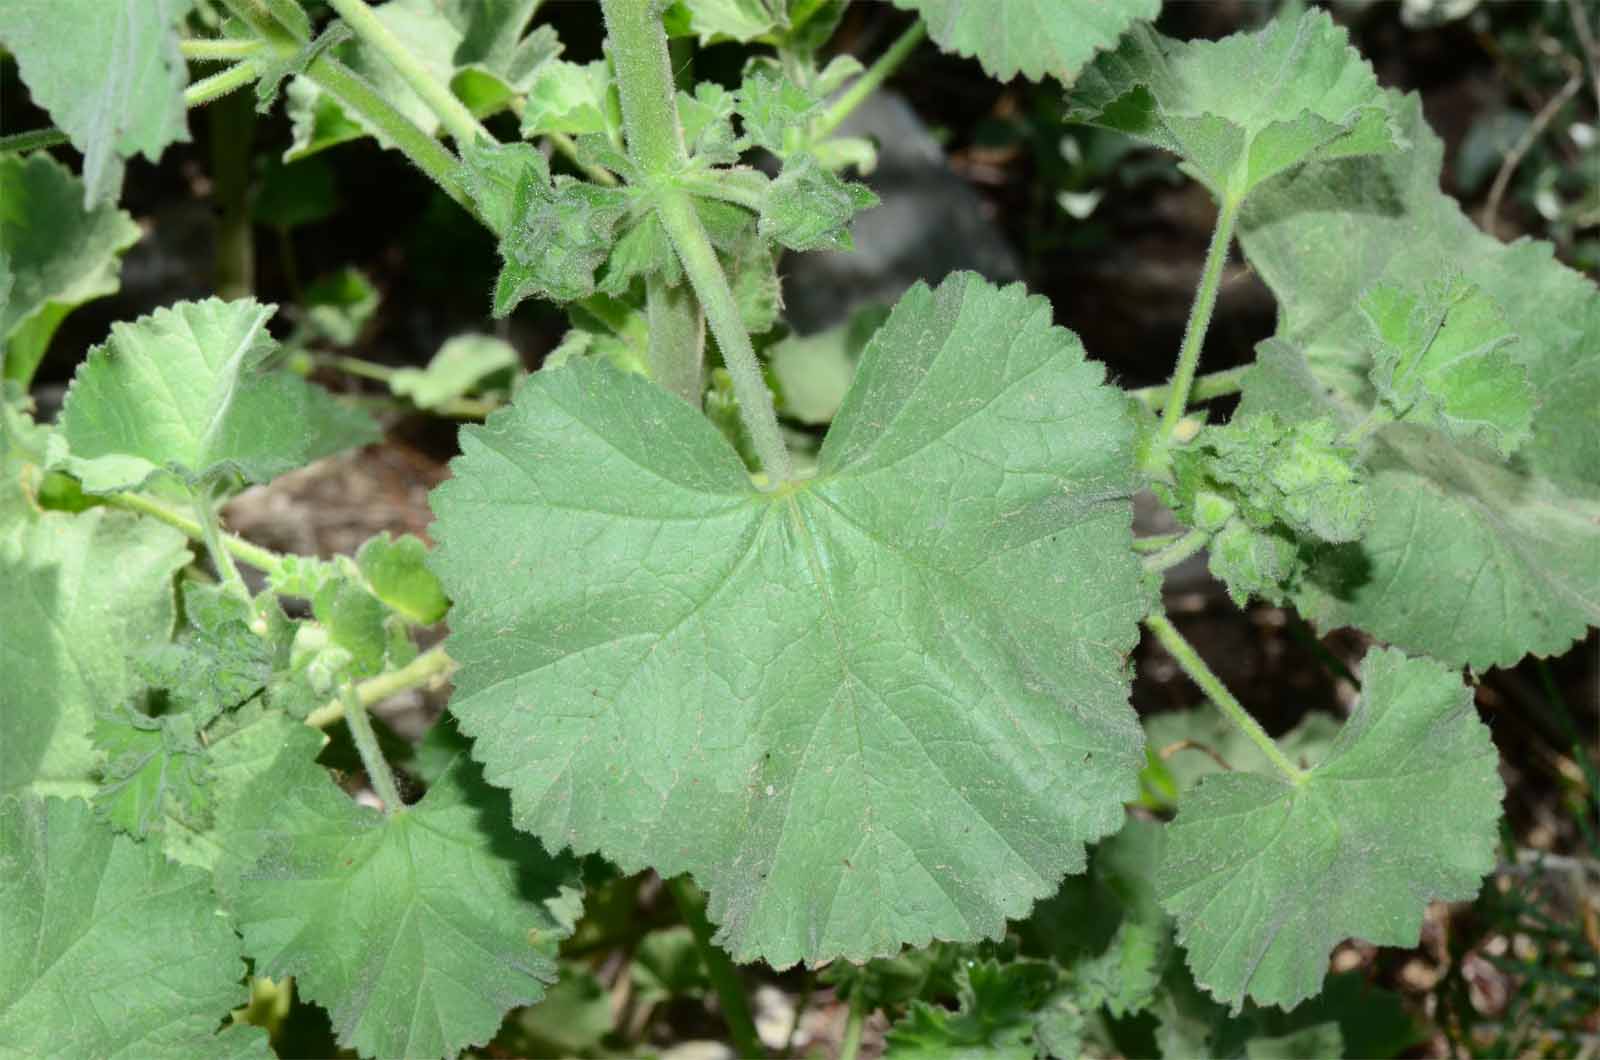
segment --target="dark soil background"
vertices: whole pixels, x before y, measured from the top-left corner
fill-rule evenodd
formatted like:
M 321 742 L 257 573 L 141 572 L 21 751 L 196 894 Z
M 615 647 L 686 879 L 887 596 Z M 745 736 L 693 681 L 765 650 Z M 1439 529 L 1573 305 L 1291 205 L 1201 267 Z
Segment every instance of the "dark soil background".
M 890 83 L 943 154 L 932 163 L 972 208 L 967 219 L 996 268 L 1052 299 L 1057 318 L 1127 387 L 1164 382 L 1173 363 L 1215 214 L 1209 196 L 1152 151 L 1119 154 L 1114 145 L 1060 124 L 1060 89 L 988 80 L 977 65 L 924 46 Z M 331 206 L 327 218 L 284 231 L 258 223 L 253 256 L 257 297 L 286 304 L 314 277 L 349 264 L 362 269 L 384 293 L 380 311 L 352 353 L 388 365 L 422 365 L 446 338 L 465 330 L 493 331 L 510 340 L 533 369 L 565 331 L 563 314 L 529 301 L 506 323 L 489 320 L 489 289 L 499 265 L 493 241 L 396 154 L 365 140 L 326 151 L 304 174 Z M 1577 815 L 1595 819 L 1595 796 L 1573 754 L 1573 737 L 1551 701 L 1560 696 L 1591 756 L 1600 730 L 1600 637 L 1592 634 L 1560 658 L 1481 675 L 1477 704 L 1500 749 L 1507 788 L 1506 869 L 1489 887 L 1540 890 L 1526 863 L 1542 851 L 1576 871 L 1554 890 L 1552 915 L 1579 923 L 1600 947 L 1600 866 L 1582 845 Z M 1475 128 L 1509 110 L 1534 113 L 1562 87 L 1574 54 L 1563 1 L 1487 4 L 1475 17 L 1423 29 L 1404 26 L 1397 3 L 1343 4 L 1332 9 L 1387 85 L 1421 93 L 1427 118 L 1446 143 L 1446 186 L 1478 218 L 1490 181 L 1460 181 L 1457 163 Z M 257 121 L 241 96 L 190 117 L 195 142 L 169 150 L 159 165 L 131 163 L 123 202 L 147 233 L 126 258 L 121 293 L 75 311 L 58 335 L 39 376 L 41 405 L 48 406 L 88 347 L 104 339 L 109 324 L 178 300 L 211 294 L 219 206 L 209 153 L 218 130 L 236 137 L 253 123 L 253 195 L 271 186 L 290 133 L 281 109 Z M 455 445 L 455 424 L 421 416 L 395 415 L 384 443 L 313 467 L 240 499 L 228 515 L 234 529 L 268 545 L 300 552 L 347 552 L 377 530 L 427 532 L 426 491 L 443 478 Z M 1294 614 L 1266 606 L 1237 609 L 1198 566 L 1175 575 L 1167 604 L 1184 633 L 1272 733 L 1288 730 L 1309 710 L 1349 711 L 1355 687 L 1340 674 L 1357 664 L 1369 641 L 1351 630 L 1319 636 Z M 1529 985 L 1487 959 L 1507 944 L 1503 928 L 1466 903 L 1436 907 L 1416 951 L 1349 946 L 1335 960 L 1401 992 L 1424 1019 L 1490 1024 L 1520 1018 L 1515 1000 Z M 1247 363 L 1256 342 L 1272 333 L 1275 308 L 1267 290 L 1235 256 L 1208 339 L 1203 371 Z M 1568 263 L 1593 263 L 1597 229 L 1551 225 L 1515 179 L 1495 223 L 1497 235 L 1554 238 Z M 1216 37 L 1260 23 L 1270 9 L 1240 0 L 1168 2 L 1159 27 L 1175 37 Z M 1139 648 L 1133 704 L 1143 713 L 1197 706 L 1201 696 L 1155 644 Z M 1572 124 L 1597 125 L 1595 92 L 1580 91 L 1540 141 L 1537 158 L 1571 168 L 1577 181 L 1600 182 Z M 905 14 L 884 3 L 857 0 L 835 45 L 870 61 L 909 22 Z M 576 60 L 599 54 L 599 13 L 587 0 L 568 0 L 545 8 Z M 6 64 L 0 67 L 0 128 L 12 131 L 46 125 Z M 1557 1044 L 1531 1045 L 1526 1055 L 1598 1055 L 1600 1016 L 1582 1027 L 1553 1029 Z M 696 75 L 735 80 L 745 52 L 722 45 L 699 54 Z M 390 720 L 413 738 L 441 707 L 438 695 L 401 702 Z M 785 262 L 791 303 L 827 315 L 805 299 L 810 263 Z M 1076 220 L 1057 200 L 1059 191 L 1103 196 L 1086 218 Z M 668 1015 L 685 1037 L 703 1036 L 704 1011 Z M 1449 1056 L 1452 1044 L 1442 1031 L 1413 1053 Z M 360 390 L 358 380 L 323 378 L 335 390 Z M 1082 159 L 1060 148 L 1069 133 Z M 1581 0 L 1598 27 L 1600 5 Z M 880 185 L 887 207 L 896 188 Z

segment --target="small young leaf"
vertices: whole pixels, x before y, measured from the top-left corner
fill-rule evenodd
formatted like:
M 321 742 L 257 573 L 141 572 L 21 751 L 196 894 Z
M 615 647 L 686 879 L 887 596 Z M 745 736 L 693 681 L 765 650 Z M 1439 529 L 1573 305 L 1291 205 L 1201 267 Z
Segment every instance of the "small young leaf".
M 1281 526 L 1257 527 L 1242 519 L 1232 519 L 1211 540 L 1208 547 L 1208 569 L 1225 586 L 1233 603 L 1242 608 L 1252 599 L 1262 599 L 1281 606 L 1299 585 L 1305 573 L 1305 563 L 1299 543 Z
M 685 142 L 691 160 L 705 167 L 733 165 L 749 142 L 736 136 L 732 120 L 735 109 L 735 95 L 721 86 L 711 82 L 700 82 L 695 87 L 694 94 L 679 91 L 678 102 Z
M 471 392 L 490 375 L 518 367 L 521 362 L 516 350 L 502 339 L 480 334 L 462 334 L 445 341 L 424 369 L 399 369 L 392 376 L 390 386 L 395 394 L 409 399 L 419 408 L 436 409 Z
M 357 563 L 361 572 L 380 600 L 412 621 L 424 625 L 439 621 L 450 606 L 436 577 L 425 565 L 427 549 L 421 540 L 408 534 L 394 540 L 385 532 L 364 542 L 357 554 Z
M 274 645 L 251 629 L 255 615 L 250 605 L 221 587 L 190 583 L 184 586 L 184 609 L 188 625 L 173 642 L 136 652 L 133 658 L 135 668 L 151 687 L 165 692 L 170 709 L 191 715 L 194 724 L 202 727 L 218 714 L 236 707 L 264 689 L 272 678 L 274 669 Z
M 762 206 L 759 229 L 762 236 L 795 250 L 852 249 L 854 245 L 847 225 L 856 212 L 877 205 L 878 197 L 862 183 L 843 181 L 808 154 L 787 160 L 780 176 L 772 182 Z
M 1259 347 L 1257 365 L 1246 378 L 1240 414 L 1270 411 L 1289 421 L 1328 416 L 1353 429 L 1373 410 L 1373 331 L 1359 305 L 1363 294 L 1395 277 L 1459 275 L 1494 301 L 1519 339 L 1515 352 L 1538 412 L 1529 436 L 1509 462 L 1485 446 L 1457 444 L 1446 432 L 1417 423 L 1389 423 L 1376 430 L 1367 456 L 1374 520 L 1359 544 L 1320 549 L 1294 597 L 1300 611 L 1323 628 L 1356 625 L 1401 647 L 1479 669 L 1513 663 L 1526 653 L 1557 654 L 1600 619 L 1600 396 L 1600 296 L 1593 282 L 1555 262 L 1550 245 L 1524 241 L 1507 246 L 1481 232 L 1439 188 L 1443 146 L 1424 123 L 1417 99 L 1394 96 L 1392 106 L 1414 150 L 1380 157 L 1313 163 L 1262 188 L 1241 217 L 1241 244 L 1281 304 L 1279 335 Z
M 1165 908 L 1177 918 L 1179 937 L 1198 982 L 1219 999 L 1238 1007 L 1247 995 L 1258 1002 L 1289 1007 L 1317 993 L 1326 972 L 1328 954 L 1338 942 L 1352 935 L 1380 945 L 1415 945 L 1428 901 L 1470 898 L 1492 866 L 1503 788 L 1497 772 L 1498 756 L 1458 675 L 1435 662 L 1384 649 L 1370 653 L 1361 667 L 1362 698 L 1324 759 L 1297 784 L 1275 775 L 1232 773 L 1209 776 L 1181 800 L 1157 886 Z
M 336 346 L 353 345 L 379 306 L 381 295 L 368 277 L 358 269 L 345 267 L 316 280 L 306 288 L 304 298 L 304 320 L 312 336 Z
M 1369 64 L 1348 44 L 1347 32 L 1319 8 L 1294 17 L 1275 19 L 1257 32 L 1236 34 L 1218 41 L 1179 41 L 1162 37 L 1146 26 L 1136 27 L 1115 51 L 1102 56 L 1084 72 L 1071 93 L 1070 119 L 1121 131 L 1181 155 L 1218 199 L 1242 200 L 1266 179 L 1309 160 L 1386 153 L 1406 146 Z
M 167 816 L 183 820 L 192 828 L 202 828 L 210 812 L 204 754 L 193 715 L 179 714 L 151 718 L 126 707 L 101 717 L 93 730 L 96 745 L 106 758 L 101 770 L 101 787 L 92 799 L 98 814 L 120 830 L 139 838 L 162 829 Z
M 138 843 L 95 820 L 88 805 L 79 800 L 0 797 L 0 978 L 0 1055 L 102 1057 L 118 1060 L 176 1060 L 198 1056 L 270 1056 L 263 1031 L 251 1029 L 216 1031 L 228 1012 L 247 998 L 239 940 L 217 907 L 208 873 L 168 863 L 156 844 Z
M 1525 369 L 1504 348 L 1515 340 L 1493 298 L 1457 275 L 1427 286 L 1420 294 L 1383 284 L 1365 294 L 1360 305 L 1379 342 L 1370 376 L 1382 400 L 1398 419 L 1437 427 L 1459 441 L 1480 441 L 1507 457 L 1530 436 L 1534 402 Z
M 12 280 L 9 292 L 0 289 L 0 352 L 4 378 L 28 385 L 59 323 L 77 305 L 115 292 L 119 286 L 120 255 L 137 241 L 141 232 L 127 213 L 107 203 L 86 209 L 83 183 L 45 153 L 25 157 L 0 155 L 0 200 L 4 203 L 5 223 L 0 225 L 0 259 Z
M 957 974 L 958 1010 L 953 1011 L 922 1001 L 914 1001 L 906 1018 L 889 1029 L 887 1037 L 888 1054 L 893 1057 L 950 1060 L 979 1056 L 1016 1060 L 1033 1060 L 1037 1057 L 1070 1057 L 1079 1055 L 1076 1031 L 1082 1023 L 1070 997 L 1064 996 L 1058 971 L 1047 961 L 1018 960 L 1005 963 L 986 960 L 965 962 Z
M 303 996 L 327 1008 L 340 1043 L 370 1056 L 448 1056 L 492 1038 L 509 1008 L 538 1002 L 556 973 L 553 944 L 570 933 L 577 916 L 577 866 L 568 858 L 553 858 L 508 826 L 504 794 L 484 785 L 471 762 L 461 757 L 417 804 L 384 815 L 356 804 L 315 764 L 297 758 L 259 781 L 260 797 L 241 802 L 238 827 L 254 836 L 227 854 L 217 877 L 259 975 L 294 975 Z
M 1085 861 L 1081 844 L 1120 826 L 1142 756 L 1123 663 L 1147 603 L 1128 540 L 1132 433 L 1123 405 L 1042 300 L 959 273 L 934 290 L 913 287 L 866 349 L 855 384 L 822 449 L 817 477 L 762 493 L 717 430 L 688 405 L 648 382 L 583 359 L 529 377 L 512 404 L 464 433 L 454 477 L 434 492 L 436 569 L 455 604 L 449 653 L 461 663 L 451 708 L 495 783 L 512 789 L 516 823 L 553 845 L 600 851 L 628 870 L 691 871 L 708 891 L 721 942 L 741 961 L 763 956 L 776 966 L 893 953 L 906 943 L 991 936 Z
M 752 143 L 782 157 L 789 155 L 789 146 L 798 143 L 805 119 L 820 104 L 820 100 L 795 84 L 782 74 L 758 65 L 744 79 L 739 90 L 737 107 L 745 133 Z
M 977 59 L 988 74 L 999 81 L 1010 81 L 1020 73 L 1033 82 L 1049 75 L 1070 86 L 1094 54 L 1108 48 L 1138 20 L 1156 18 L 1162 0 L 1006 0 L 998 7 L 994 0 L 892 0 L 897 7 L 918 12 L 927 23 L 930 35 L 942 50 Z
M 101 711 L 130 699 L 143 690 L 143 683 L 125 657 L 128 647 L 166 640 L 175 622 L 172 576 L 192 559 L 185 538 L 175 530 L 124 512 L 99 508 L 73 515 L 33 510 L 26 495 L 0 491 L 0 600 L 4 601 L 5 634 L 0 640 L 0 792 L 29 788 L 40 793 L 89 794 L 98 756 L 90 741 L 95 716 Z
M 570 135 L 601 134 L 614 141 L 619 137 L 622 126 L 619 97 L 610 64 L 605 59 L 582 64 L 554 59 L 540 67 L 527 94 L 522 117 L 522 133 L 526 139 L 557 132 Z
M 517 182 L 510 223 L 499 245 L 504 263 L 494 293 L 494 316 L 503 318 L 525 298 L 536 295 L 559 302 L 576 300 L 592 294 L 596 288 L 595 274 L 612 250 L 616 227 L 628 209 L 628 192 L 558 176 L 552 186 L 546 167 L 532 164 L 524 168 Z
M 1339 429 L 1330 417 L 1288 424 L 1269 414 L 1237 417 L 1226 426 L 1205 431 L 1202 446 L 1211 458 L 1204 468 L 1212 480 L 1228 487 L 1251 523 L 1262 528 L 1278 521 L 1299 534 L 1334 543 L 1356 540 L 1371 519 L 1370 503 L 1353 448 L 1339 442 Z
M 328 634 L 330 646 L 348 655 L 343 665 L 334 667 L 357 677 L 371 676 L 383 670 L 390 643 L 390 635 L 386 624 L 387 612 L 382 603 L 365 588 L 346 578 L 335 578 L 326 583 L 313 599 L 313 612 Z
M 376 425 L 363 413 L 339 404 L 325 391 L 292 374 L 265 366 L 276 346 L 264 327 L 274 308 L 247 299 L 231 302 L 210 299 L 161 309 L 130 324 L 115 324 L 108 342 L 91 350 L 68 391 L 61 418 L 62 436 L 68 450 L 64 464 L 90 492 L 103 493 L 134 489 L 167 472 L 191 486 L 215 486 L 232 473 L 259 483 L 334 452 L 377 439 Z
M 105 4 L 104 0 L 9 0 L 0 7 L 0 43 L 17 58 L 19 73 L 34 103 L 46 110 L 84 156 L 84 206 L 115 198 L 120 190 L 125 159 L 141 154 L 154 163 L 170 143 L 189 140 L 183 94 L 188 72 L 178 47 L 179 28 L 194 0 L 144 0 L 138 3 Z

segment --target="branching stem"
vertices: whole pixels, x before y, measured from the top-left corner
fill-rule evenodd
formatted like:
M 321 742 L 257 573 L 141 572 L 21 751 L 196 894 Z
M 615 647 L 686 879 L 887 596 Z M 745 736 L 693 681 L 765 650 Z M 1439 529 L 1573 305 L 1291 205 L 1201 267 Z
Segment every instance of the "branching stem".
M 193 540 L 205 543 L 210 548 L 203 523 L 161 501 L 147 495 L 136 493 L 121 493 L 103 497 L 105 505 L 146 515 L 178 530 Z M 216 537 L 217 544 L 224 553 L 266 573 L 270 578 L 281 575 L 284 557 L 237 536 L 220 531 L 219 526 Z
M 1183 670 L 1238 729 L 1257 746 L 1273 765 L 1291 782 L 1298 785 L 1304 782 L 1309 774 L 1296 766 L 1278 747 L 1272 739 L 1214 673 L 1199 654 L 1164 614 L 1154 614 L 1145 619 L 1146 625 Z
M 405 666 L 365 679 L 356 685 L 357 696 L 364 706 L 371 706 L 399 693 L 410 689 L 429 685 L 446 677 L 455 669 L 456 664 L 440 645 L 420 654 Z M 343 694 L 312 712 L 305 719 L 305 724 L 323 729 L 342 718 L 347 710 Z
M 1205 338 L 1212 316 L 1233 236 L 1234 229 L 1242 199 L 1230 194 L 1224 197 L 1206 258 L 1199 287 L 1191 310 L 1169 394 L 1164 406 L 1161 424 L 1161 438 L 1169 442 L 1176 432 L 1187 406 Z
M 1250 366 L 1247 365 L 1197 376 L 1193 381 L 1188 399 L 1191 404 L 1241 392 L 1244 378 Z M 1167 405 L 1172 391 L 1171 383 L 1131 390 L 1131 395 L 1153 411 L 1164 409 Z
M 1183 562 L 1206 547 L 1212 536 L 1211 532 L 1200 529 L 1192 529 L 1159 551 L 1145 557 L 1142 561 L 1143 568 L 1149 572 L 1163 572 Z
M 369 779 L 383 806 L 384 814 L 392 814 L 404 808 L 393 772 L 382 754 L 364 702 L 353 680 L 345 680 L 342 690 L 342 698 L 345 705 L 344 718 Z

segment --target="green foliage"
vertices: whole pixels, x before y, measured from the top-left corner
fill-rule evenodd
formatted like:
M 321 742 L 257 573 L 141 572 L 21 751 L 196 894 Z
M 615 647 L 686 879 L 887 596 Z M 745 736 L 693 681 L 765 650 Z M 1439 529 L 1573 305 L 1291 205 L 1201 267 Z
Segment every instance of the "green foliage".
M 246 299 L 227 303 L 215 298 L 161 309 L 131 324 L 115 324 L 107 344 L 94 348 L 76 374 L 62 411 L 60 439 L 68 451 L 62 462 L 93 493 L 138 489 L 171 475 L 194 490 L 226 488 L 234 477 L 260 483 L 333 452 L 376 439 L 376 426 L 363 414 L 339 404 L 325 391 L 270 365 L 276 346 L 264 327 L 274 308 Z
M 356 805 L 310 760 L 297 757 L 274 768 L 238 813 L 234 828 L 246 837 L 224 862 L 218 879 L 258 975 L 295 975 L 300 993 L 327 1008 L 341 1043 L 371 1056 L 450 1055 L 492 1037 L 508 1008 L 537 1001 L 555 974 L 553 944 L 570 931 L 578 912 L 576 865 L 566 859 L 548 857 L 537 844 L 517 840 L 505 823 L 504 795 L 486 787 L 466 759 L 458 759 L 417 804 L 386 815 Z
M 0 11 L 0 43 L 17 58 L 19 72 L 34 102 L 46 110 L 84 156 L 84 207 L 114 199 L 120 191 L 125 160 L 139 154 L 154 162 L 170 143 L 189 140 L 183 94 L 188 72 L 178 50 L 178 29 L 193 0 L 164 0 L 106 5 L 102 0 L 10 0 Z
M 138 241 L 139 229 L 127 213 L 106 202 L 86 208 L 84 185 L 64 167 L 43 153 L 26 157 L 0 156 L 0 259 L 11 278 L 10 292 L 0 291 L 0 352 L 4 378 L 26 385 L 31 379 L 59 323 L 79 304 L 116 292 L 121 253 Z
M 346 267 L 318 279 L 308 286 L 303 299 L 304 309 L 303 320 L 310 337 L 319 339 L 335 346 L 350 346 L 356 342 L 365 326 L 375 313 L 381 300 L 380 294 L 369 278 L 357 269 Z
M 1179 937 L 1198 982 L 1219 999 L 1237 1006 L 1246 997 L 1287 1007 L 1315 994 L 1323 982 L 1328 952 L 1350 935 L 1387 945 L 1414 945 L 1427 901 L 1470 897 L 1493 863 L 1502 788 L 1494 749 L 1458 676 L 1437 663 L 1386 650 L 1369 654 L 1361 669 L 1362 699 L 1321 762 L 1299 779 L 1236 772 L 1209 776 L 1181 800 L 1157 883 L 1163 906 L 1177 918 Z
M 438 580 L 425 565 L 427 549 L 421 540 L 409 534 L 393 540 L 386 531 L 364 543 L 357 554 L 356 561 L 361 574 L 379 600 L 411 621 L 424 625 L 436 622 L 442 618 L 449 606 Z
M 1070 86 L 1095 53 L 1112 47 L 1120 36 L 1138 27 L 1138 20 L 1154 19 L 1160 9 L 1160 0 L 1009 0 L 1001 18 L 991 0 L 893 0 L 896 6 L 918 12 L 927 22 L 930 34 L 943 50 L 976 58 L 989 75 L 1006 82 L 1020 74 L 1035 82 L 1048 75 Z
M 908 1017 L 890 1029 L 887 1039 L 889 1057 L 934 1060 L 992 1057 L 1032 1060 L 1035 1056 L 1067 1058 L 1079 1055 L 1080 1016 L 1069 998 L 1059 996 L 1058 972 L 1046 962 L 1019 960 L 1002 964 L 992 961 L 966 961 L 957 974 L 958 1009 L 954 1012 L 919 1001 L 912 1004 Z
M 1145 26 L 1135 26 L 1114 51 L 1099 57 L 1073 88 L 1071 118 L 1133 135 L 1178 154 L 1219 200 L 1241 201 L 1263 182 L 1306 161 L 1392 152 L 1406 146 L 1392 115 L 1389 99 L 1379 88 L 1371 68 L 1347 42 L 1347 32 L 1321 10 L 1312 9 L 1299 16 L 1273 20 L 1257 33 L 1239 34 L 1214 42 L 1183 42 L 1164 38 Z
M 763 956 L 775 965 L 890 953 L 906 942 L 988 936 L 1082 862 L 1081 844 L 1117 827 L 1140 747 L 1120 662 L 1144 603 L 1126 544 L 1129 426 L 1071 334 L 1052 328 L 1043 302 L 960 275 L 935 290 L 913 288 L 868 347 L 853 389 L 823 448 L 816 480 L 760 493 L 724 441 L 687 406 L 639 380 L 580 361 L 529 378 L 511 407 L 466 433 L 453 480 L 435 493 L 437 570 L 457 608 L 449 650 L 462 666 L 452 707 L 494 782 L 511 788 L 516 821 L 545 840 L 669 874 L 691 870 L 710 892 L 721 940 L 738 957 Z M 893 662 L 909 656 L 929 662 L 929 677 L 906 685 Z M 908 495 L 881 485 L 908 478 L 938 487 Z M 826 912 L 803 899 L 821 889 L 837 895 Z M 784 607 L 764 606 L 779 585 Z
M 208 811 L 202 750 L 194 714 L 179 714 L 153 718 L 125 709 L 97 720 L 94 732 L 95 745 L 104 754 L 100 788 L 93 800 L 98 812 L 120 830 L 143 839 L 150 831 L 159 831 L 168 816 L 181 819 L 193 827 L 203 827 Z
M 1406 649 L 1477 668 L 1512 664 L 1524 655 L 1558 653 L 1600 619 L 1600 396 L 1600 296 L 1592 282 L 1553 261 L 1547 245 L 1525 242 L 1506 246 L 1479 231 L 1439 189 L 1441 144 L 1424 123 L 1416 99 L 1391 98 L 1410 151 L 1381 157 L 1314 163 L 1259 190 L 1241 221 L 1241 244 L 1282 305 L 1278 336 L 1264 344 L 1245 384 L 1241 415 L 1272 411 L 1288 422 L 1329 417 L 1352 430 L 1373 414 L 1378 344 L 1362 302 L 1378 286 L 1421 289 L 1428 278 L 1458 276 L 1494 302 L 1518 342 L 1507 350 L 1461 359 L 1448 343 L 1419 363 L 1470 372 L 1484 366 L 1508 383 L 1489 407 L 1501 431 L 1520 420 L 1519 366 L 1538 416 L 1513 458 L 1458 436 L 1472 416 L 1445 430 L 1429 425 L 1473 393 L 1434 386 L 1418 421 L 1381 424 L 1365 453 L 1373 517 L 1360 542 L 1317 550 L 1311 569 L 1292 594 L 1295 605 L 1321 627 L 1356 625 Z M 1467 347 L 1504 333 L 1496 321 L 1490 334 L 1477 330 Z
M 63 1055 L 132 1058 L 212 1056 L 269 1056 L 264 1034 L 250 1028 L 217 1033 L 220 1016 L 245 999 L 239 939 L 218 909 L 206 874 L 168 863 L 158 848 L 103 830 L 83 801 L 12 796 L 0 798 L 0 930 L 7 942 L 0 950 L 0 1051 L 17 1056 Z
M 447 339 L 423 369 L 396 369 L 390 381 L 391 390 L 423 409 L 437 409 L 472 392 L 491 376 L 517 367 L 521 363 L 516 350 L 502 339 L 480 334 L 464 334 Z
M 522 166 L 515 179 L 507 225 L 499 245 L 504 264 L 494 292 L 494 315 L 504 317 L 524 299 L 536 295 L 558 301 L 576 300 L 595 292 L 595 274 L 609 255 L 617 226 L 628 208 L 625 192 L 558 175 L 552 183 L 546 163 L 537 152 L 525 148 L 518 156 Z
M 794 250 L 852 249 L 853 242 L 847 227 L 854 213 L 877 204 L 877 196 L 862 184 L 843 181 L 808 155 L 787 161 L 780 176 L 772 183 L 762 207 L 759 228 L 762 235 Z

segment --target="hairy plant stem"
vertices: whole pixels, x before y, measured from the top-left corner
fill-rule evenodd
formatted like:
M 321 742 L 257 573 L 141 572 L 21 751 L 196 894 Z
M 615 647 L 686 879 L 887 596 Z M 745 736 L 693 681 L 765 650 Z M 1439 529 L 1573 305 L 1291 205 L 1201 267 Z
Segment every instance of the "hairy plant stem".
M 399 693 L 414 688 L 425 686 L 442 680 L 455 670 L 456 664 L 440 645 L 420 654 L 405 666 L 379 674 L 355 684 L 357 696 L 364 706 L 371 706 Z M 306 715 L 305 724 L 318 728 L 325 728 L 342 718 L 346 711 L 345 699 L 342 695 Z
M 345 706 L 344 718 L 366 772 L 376 793 L 383 804 L 383 812 L 389 816 L 404 808 L 393 772 L 383 756 L 364 703 L 353 680 L 345 680 L 342 689 L 342 696 Z
M 247 59 L 212 75 L 190 84 L 184 91 L 183 98 L 186 107 L 192 108 L 209 103 L 254 82 L 261 75 L 255 61 Z
M 825 109 L 820 117 L 813 122 L 810 129 L 811 138 L 818 141 L 828 136 L 858 107 L 890 77 L 894 74 L 925 38 L 928 30 L 920 17 L 858 78 Z
M 70 143 L 70 139 L 64 131 L 51 127 L 0 137 L 0 155 L 25 152 L 58 146 Z
M 655 188 L 654 199 L 658 216 L 685 270 L 731 377 L 740 415 L 771 486 L 793 478 L 792 465 L 777 422 L 772 400 L 735 296 L 688 193 L 676 184 L 687 159 L 678 113 L 665 32 L 653 0 L 601 0 L 617 73 L 629 154 Z M 663 355 L 687 360 L 692 349 L 663 350 Z M 687 378 L 688 370 L 673 367 L 671 378 Z
M 447 149 L 408 118 L 367 82 L 324 50 L 306 68 L 303 75 L 336 98 L 347 109 L 365 119 L 387 138 L 450 197 L 476 218 L 478 212 L 459 180 L 459 160 Z M 304 44 L 257 0 L 222 0 L 225 6 L 253 29 L 272 50 L 285 59 L 295 56 Z
M 1303 783 L 1310 774 L 1294 765 L 1259 724 L 1240 703 L 1208 666 L 1199 654 L 1164 614 L 1146 616 L 1145 624 L 1183 670 L 1238 729 L 1257 746 L 1273 765 L 1291 782 L 1297 785 Z
M 865 1020 L 868 1013 L 860 991 L 855 991 L 851 997 L 847 1020 L 838 1054 L 838 1060 L 856 1060 L 860 1048 Z
M 197 516 L 203 542 L 224 586 L 235 595 L 250 605 L 252 612 L 256 611 L 253 598 L 234 560 L 233 555 L 224 542 L 220 525 L 219 500 L 204 492 L 191 490 L 194 510 Z
M 469 144 L 479 139 L 493 143 L 494 138 L 447 86 L 433 76 L 363 0 L 328 0 L 329 5 L 362 42 L 384 57 L 407 84 L 439 118 L 444 127 L 459 144 Z
M 100 498 L 106 506 L 119 508 L 148 516 L 180 531 L 191 539 L 208 544 L 204 524 L 162 501 L 141 493 L 119 493 Z M 217 530 L 217 543 L 224 553 L 268 574 L 269 578 L 282 575 L 284 557 L 234 535 L 223 532 Z
M 217 39 L 192 38 L 180 41 L 180 52 L 185 58 L 198 61 L 236 61 L 251 57 L 268 46 L 261 40 Z
M 1186 409 L 1204 341 L 1212 316 L 1221 280 L 1225 267 L 1242 198 L 1227 193 L 1223 199 L 1182 343 L 1178 360 L 1161 421 L 1161 437 L 1163 441 L 1171 441 Z
M 1196 376 L 1193 381 L 1188 398 L 1190 403 L 1204 401 L 1241 392 L 1245 375 L 1250 366 L 1246 365 L 1234 368 Z M 1131 395 L 1153 411 L 1164 409 L 1168 405 L 1172 390 L 1171 383 L 1131 390 Z
M 206 114 L 210 135 L 210 156 L 213 196 L 217 214 L 214 257 L 214 286 L 218 296 L 225 299 L 242 298 L 254 292 L 255 246 L 250 204 L 251 152 L 257 116 L 253 100 L 245 96 L 231 96 L 210 108 Z
M 1192 529 L 1154 554 L 1146 556 L 1142 561 L 1143 569 L 1149 572 L 1163 572 L 1181 563 L 1205 548 L 1212 536 L 1211 532 L 1199 529 Z
M 687 284 L 670 285 L 659 275 L 647 277 L 645 287 L 649 337 L 647 355 L 653 377 L 657 383 L 681 397 L 696 409 L 701 408 L 703 395 L 703 363 L 705 322 L 699 303 Z
M 742 1058 L 766 1056 L 766 1051 L 758 1035 L 737 970 L 726 953 L 713 943 L 711 926 L 705 914 L 703 899 L 684 876 L 666 881 L 666 887 L 693 936 L 699 956 L 716 991 L 724 1018 L 728 1025 L 735 1055 Z

